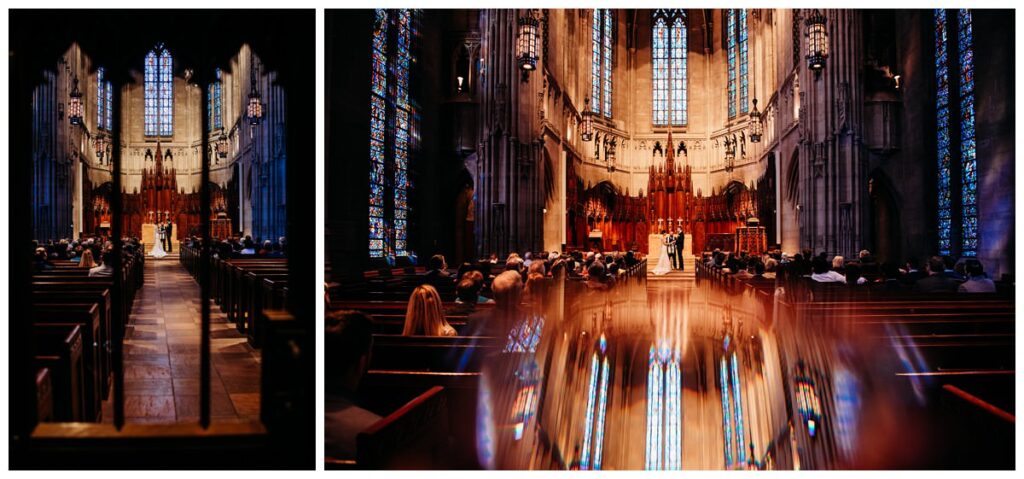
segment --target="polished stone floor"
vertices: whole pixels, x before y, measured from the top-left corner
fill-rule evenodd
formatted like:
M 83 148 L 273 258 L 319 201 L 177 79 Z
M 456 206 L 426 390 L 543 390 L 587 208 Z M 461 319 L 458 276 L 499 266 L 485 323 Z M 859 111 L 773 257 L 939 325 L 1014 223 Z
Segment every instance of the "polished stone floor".
M 138 292 L 126 330 L 124 346 L 125 414 L 128 423 L 164 423 L 197 421 L 199 414 L 199 388 L 200 294 L 198 286 L 174 256 L 160 260 L 146 259 L 144 273 L 144 287 Z M 260 398 L 260 353 L 247 344 L 245 336 L 239 333 L 215 304 L 211 304 L 211 417 L 214 422 L 243 419 L 258 419 Z M 104 421 L 112 421 L 112 404 L 110 400 L 104 402 Z

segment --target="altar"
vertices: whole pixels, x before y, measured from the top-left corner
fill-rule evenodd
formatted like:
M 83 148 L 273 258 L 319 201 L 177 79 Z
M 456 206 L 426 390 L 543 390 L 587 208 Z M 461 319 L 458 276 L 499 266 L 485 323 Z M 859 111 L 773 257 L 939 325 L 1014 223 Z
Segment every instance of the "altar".
M 158 226 L 157 224 L 149 223 L 143 223 L 142 228 L 141 242 L 143 245 L 143 251 L 147 252 L 152 248 L 156 233 L 155 232 Z M 171 223 L 171 231 L 172 245 L 173 249 L 171 253 L 178 251 L 179 243 L 177 239 L 177 223 Z

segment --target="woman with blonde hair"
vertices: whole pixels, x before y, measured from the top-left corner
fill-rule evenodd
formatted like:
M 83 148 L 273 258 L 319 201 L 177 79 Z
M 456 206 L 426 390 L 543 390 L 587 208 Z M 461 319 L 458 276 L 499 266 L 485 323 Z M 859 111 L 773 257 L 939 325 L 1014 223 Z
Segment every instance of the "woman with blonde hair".
M 427 336 L 456 336 L 456 331 L 445 319 L 443 306 L 437 290 L 429 284 L 424 284 L 416 288 L 412 293 L 408 304 L 403 335 L 408 336 L 418 335 Z
M 78 266 L 80 268 L 84 268 L 88 269 L 92 268 L 96 266 L 91 249 L 86 248 L 82 254 L 82 256 Z

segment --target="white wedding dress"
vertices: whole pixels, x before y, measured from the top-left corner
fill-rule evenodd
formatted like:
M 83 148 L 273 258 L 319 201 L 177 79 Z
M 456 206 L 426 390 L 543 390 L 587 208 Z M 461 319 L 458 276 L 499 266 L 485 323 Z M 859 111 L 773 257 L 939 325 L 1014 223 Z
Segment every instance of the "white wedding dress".
M 149 255 L 155 258 L 162 258 L 168 255 L 162 247 L 162 241 L 161 234 L 159 228 L 154 228 L 154 244 L 152 248 L 149 253 Z
M 654 269 L 652 274 L 659 275 L 663 275 L 668 274 L 671 270 L 671 261 L 668 252 L 668 245 L 664 242 L 665 240 L 663 236 L 658 263 Z

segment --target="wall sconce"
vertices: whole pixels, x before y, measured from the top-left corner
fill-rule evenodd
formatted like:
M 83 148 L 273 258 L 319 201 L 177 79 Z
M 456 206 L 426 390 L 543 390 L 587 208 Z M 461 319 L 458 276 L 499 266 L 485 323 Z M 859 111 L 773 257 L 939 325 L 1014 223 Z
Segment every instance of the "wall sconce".
M 827 23 L 827 18 L 820 10 L 814 9 L 813 13 L 806 19 L 805 23 L 807 27 L 806 34 L 808 51 L 806 58 L 808 62 L 808 67 L 818 75 L 824 67 L 829 53 Z

